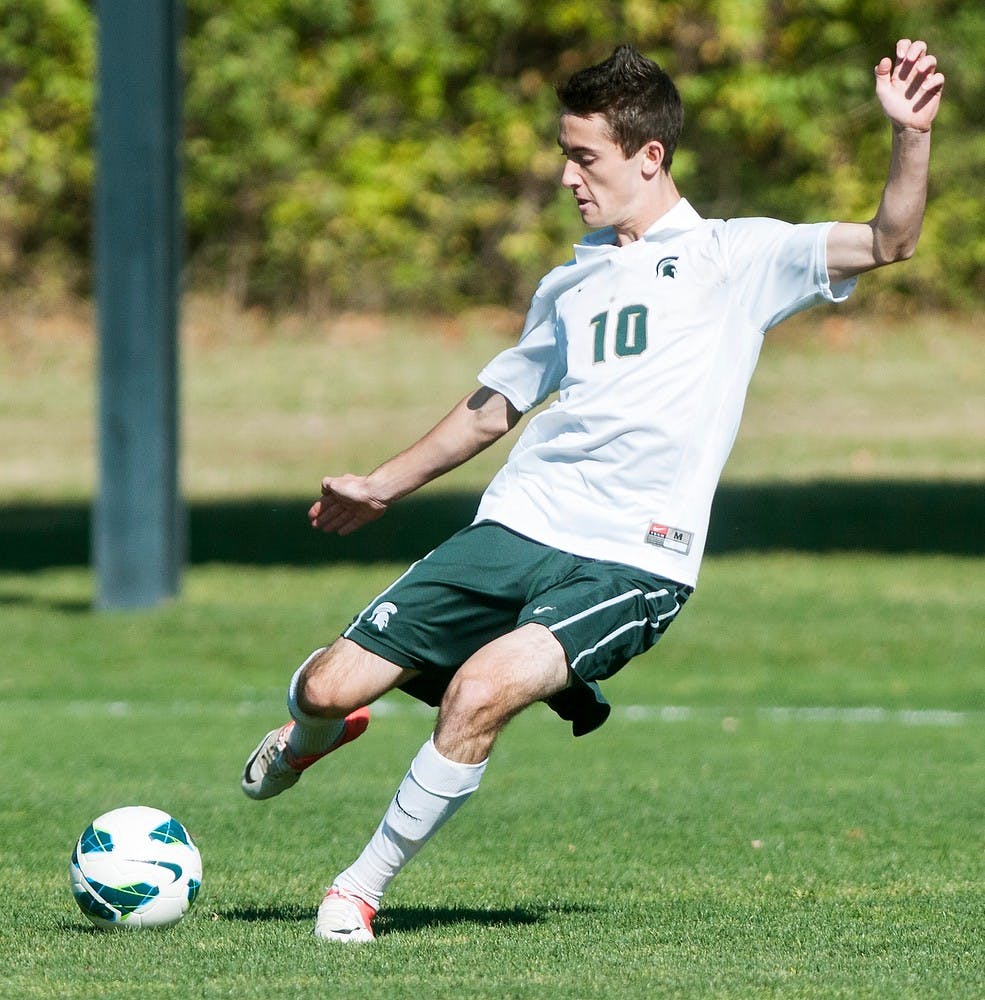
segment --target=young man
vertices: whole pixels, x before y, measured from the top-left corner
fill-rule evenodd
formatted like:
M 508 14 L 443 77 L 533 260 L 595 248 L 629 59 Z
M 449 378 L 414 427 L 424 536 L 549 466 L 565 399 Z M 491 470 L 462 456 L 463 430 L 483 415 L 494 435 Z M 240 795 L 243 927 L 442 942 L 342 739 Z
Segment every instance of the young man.
M 495 738 L 510 719 L 532 703 L 544 700 L 581 735 L 603 724 L 609 709 L 596 684 L 655 643 L 685 603 L 696 581 L 715 487 L 736 433 L 746 391 L 766 329 L 816 302 L 844 300 L 861 272 L 911 256 L 917 241 L 925 204 L 931 130 L 944 82 L 924 42 L 902 40 L 875 69 L 875 92 L 893 129 L 891 169 L 878 212 L 870 222 L 795 226 L 769 219 L 703 220 L 679 194 L 669 170 L 683 119 L 678 91 L 660 68 L 625 45 L 604 62 L 578 73 L 562 89 L 559 141 L 565 162 L 561 179 L 593 233 L 575 248 L 574 259 L 545 276 L 533 299 L 519 343 L 492 360 L 479 375 L 480 384 L 424 437 L 368 475 L 327 476 L 309 513 L 313 528 L 345 535 L 383 515 L 390 504 L 473 456 L 514 427 L 521 415 L 556 391 L 558 400 L 531 420 L 481 501 L 474 523 L 425 556 L 363 610 L 332 647 L 316 650 L 295 673 L 287 693 L 291 721 L 266 736 L 246 763 L 241 786 L 252 799 L 270 798 L 292 786 L 309 765 L 359 735 L 369 722 L 366 706 L 395 686 L 439 708 L 435 731 L 417 755 L 372 838 L 358 859 L 337 877 L 318 910 L 316 936 L 354 943 L 373 939 L 372 919 L 391 880 L 478 786 Z

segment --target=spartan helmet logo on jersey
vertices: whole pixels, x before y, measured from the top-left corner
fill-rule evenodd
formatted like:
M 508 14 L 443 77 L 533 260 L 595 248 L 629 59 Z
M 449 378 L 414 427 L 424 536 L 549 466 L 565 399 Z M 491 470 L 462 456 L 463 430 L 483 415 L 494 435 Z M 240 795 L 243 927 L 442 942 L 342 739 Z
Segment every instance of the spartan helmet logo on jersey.
M 370 618 L 371 623 L 376 626 L 379 631 L 384 631 L 388 626 L 391 615 L 397 613 L 398 609 L 392 602 L 384 602 L 375 607 L 372 612 Z
M 663 277 L 676 278 L 677 274 L 677 266 L 678 256 L 669 256 L 661 259 L 656 266 L 656 277 Z

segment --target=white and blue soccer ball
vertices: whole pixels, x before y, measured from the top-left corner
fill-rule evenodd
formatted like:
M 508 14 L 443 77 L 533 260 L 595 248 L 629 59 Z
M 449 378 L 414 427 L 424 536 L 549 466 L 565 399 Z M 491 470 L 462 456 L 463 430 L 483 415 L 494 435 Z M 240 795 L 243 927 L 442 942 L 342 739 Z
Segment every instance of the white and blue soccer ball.
M 194 903 L 202 882 L 202 862 L 200 854 L 184 826 L 167 812 L 147 806 L 125 806 L 106 813 L 93 820 L 82 834 L 73 850 L 69 867 L 72 891 L 81 910 L 92 923 L 101 929 L 134 929 L 167 927 L 180 921 Z

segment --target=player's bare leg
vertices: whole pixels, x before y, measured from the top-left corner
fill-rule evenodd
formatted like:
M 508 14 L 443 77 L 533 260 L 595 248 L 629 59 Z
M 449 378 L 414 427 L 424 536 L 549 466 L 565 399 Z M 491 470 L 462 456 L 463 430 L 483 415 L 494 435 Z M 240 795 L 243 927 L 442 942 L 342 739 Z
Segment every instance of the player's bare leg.
M 528 624 L 487 645 L 466 662 L 453 678 L 443 699 L 433 738 L 436 749 L 448 759 L 465 764 L 475 764 L 487 759 L 497 736 L 509 720 L 529 705 L 550 697 L 568 686 L 570 677 L 563 649 L 548 628 L 537 624 Z
M 387 692 L 415 675 L 415 671 L 404 669 L 365 649 L 347 638 L 339 638 L 332 646 L 316 651 L 299 669 L 292 680 L 292 700 L 300 712 L 312 719 L 340 720 L 357 708 L 371 703 Z
M 458 670 L 443 699 L 435 732 L 417 754 L 374 835 L 356 862 L 338 876 L 320 908 L 315 935 L 335 941 L 360 942 L 373 940 L 371 921 L 387 886 L 439 828 L 462 806 L 479 784 L 495 739 L 510 719 L 531 704 L 563 690 L 570 681 L 563 648 L 545 627 L 531 623 L 483 647 Z
M 293 676 L 288 693 L 289 722 L 266 735 L 247 760 L 242 777 L 242 788 L 249 797 L 256 799 L 270 798 L 293 786 L 303 771 L 325 756 L 361 735 L 369 723 L 368 705 L 387 691 L 412 676 L 414 672 L 400 668 L 342 637 L 333 646 L 313 652 Z

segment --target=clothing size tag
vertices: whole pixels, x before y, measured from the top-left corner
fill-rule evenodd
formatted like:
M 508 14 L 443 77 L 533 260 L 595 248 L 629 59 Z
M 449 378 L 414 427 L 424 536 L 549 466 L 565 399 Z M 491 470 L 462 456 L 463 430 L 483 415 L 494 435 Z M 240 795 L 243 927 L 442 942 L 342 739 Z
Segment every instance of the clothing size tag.
M 682 529 L 655 523 L 650 524 L 645 540 L 649 544 L 663 547 L 684 555 L 689 554 L 693 538 L 693 533 Z

